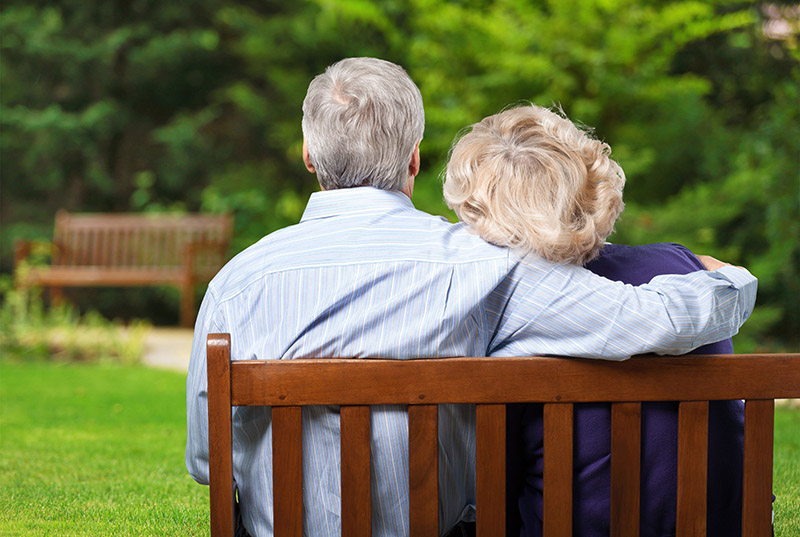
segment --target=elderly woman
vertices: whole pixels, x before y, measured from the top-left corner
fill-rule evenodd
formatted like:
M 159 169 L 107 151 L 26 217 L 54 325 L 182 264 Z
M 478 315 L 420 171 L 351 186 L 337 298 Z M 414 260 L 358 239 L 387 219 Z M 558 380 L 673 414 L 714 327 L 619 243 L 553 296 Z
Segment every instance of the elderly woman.
M 462 221 L 487 241 L 559 263 L 580 264 L 602 276 L 634 285 L 646 283 L 656 275 L 704 270 L 704 266 L 688 249 L 676 244 L 628 246 L 605 243 L 623 207 L 622 194 L 625 178 L 621 167 L 610 158 L 611 147 L 587 134 L 561 115 L 537 106 L 522 106 L 493 115 L 476 124 L 453 146 L 444 184 L 445 200 Z M 608 537 L 610 512 L 610 406 L 586 403 L 575 407 L 573 531 L 577 537 Z M 642 408 L 641 536 L 663 537 L 675 535 L 676 507 L 677 403 L 647 403 Z M 542 405 L 510 405 L 508 411 L 508 535 L 539 536 L 542 532 Z M 743 404 L 739 401 L 710 404 L 709 439 L 708 536 L 728 537 L 740 534 L 741 482 L 743 447 Z M 698 348 L 694 353 L 713 354 L 733 352 L 730 340 Z

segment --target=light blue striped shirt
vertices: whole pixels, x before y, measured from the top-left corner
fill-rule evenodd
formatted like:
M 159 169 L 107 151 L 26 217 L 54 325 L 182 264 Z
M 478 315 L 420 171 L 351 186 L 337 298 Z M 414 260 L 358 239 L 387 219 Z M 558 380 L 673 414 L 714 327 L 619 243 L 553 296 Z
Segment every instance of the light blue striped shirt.
M 521 257 L 508 250 L 488 244 L 461 226 L 416 210 L 405 194 L 364 187 L 313 193 L 300 223 L 270 234 L 231 260 L 211 282 L 198 315 L 187 383 L 187 468 L 197 482 L 208 484 L 208 445 L 205 338 L 211 332 L 231 332 L 233 360 L 329 357 L 377 357 L 401 359 L 416 357 L 507 355 L 554 355 L 620 359 L 644 352 L 681 354 L 701 345 L 731 337 L 750 314 L 755 300 L 756 280 L 746 271 L 732 267 L 680 276 L 661 276 L 638 288 L 604 279 L 580 267 L 554 264 L 534 256 Z M 408 536 L 408 485 L 407 416 L 403 407 L 373 407 L 372 418 L 372 474 L 373 536 Z M 305 534 L 316 537 L 340 535 L 339 415 L 336 407 L 318 407 L 303 409 Z M 234 410 L 234 472 L 246 527 L 254 537 L 272 536 L 271 428 L 269 408 L 241 407 Z M 440 406 L 440 527 L 445 533 L 461 519 L 474 517 L 474 406 Z

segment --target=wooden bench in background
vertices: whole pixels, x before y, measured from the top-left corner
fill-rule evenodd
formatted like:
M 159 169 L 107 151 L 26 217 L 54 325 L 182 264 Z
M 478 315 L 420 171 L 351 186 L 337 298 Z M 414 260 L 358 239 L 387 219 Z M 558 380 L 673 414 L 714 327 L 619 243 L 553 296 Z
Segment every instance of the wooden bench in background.
M 20 265 L 31 253 L 31 243 L 19 240 L 15 246 L 15 269 L 18 285 L 50 287 L 54 298 L 59 298 L 63 287 L 106 286 L 139 286 L 172 285 L 178 287 L 181 295 L 180 320 L 182 326 L 191 326 L 194 318 L 194 285 L 209 281 L 225 262 L 232 235 L 232 219 L 231 215 L 141 214 L 72 214 L 59 210 L 55 219 L 52 264 L 46 267 L 27 267 L 20 272 Z
M 371 535 L 369 404 L 408 404 L 409 421 L 410 525 L 411 537 L 438 537 L 438 473 L 437 404 L 476 403 L 477 461 L 476 521 L 478 537 L 497 537 L 505 534 L 505 402 L 544 402 L 544 537 L 571 537 L 573 445 L 572 432 L 573 402 L 612 402 L 611 536 L 633 537 L 639 532 L 640 401 L 679 401 L 679 435 L 677 537 L 705 535 L 706 520 L 708 400 L 745 399 L 745 440 L 743 498 L 743 537 L 770 537 L 771 521 L 774 398 L 800 398 L 800 354 L 669 357 L 640 357 L 623 362 L 546 358 L 459 358 L 400 361 L 392 360 L 343 359 L 230 361 L 229 334 L 208 335 L 208 409 L 210 436 L 211 537 L 234 535 L 231 439 L 231 408 L 238 405 L 272 405 L 274 524 L 276 537 L 302 537 L 302 510 L 301 407 L 307 405 L 341 405 L 341 512 L 344 537 Z

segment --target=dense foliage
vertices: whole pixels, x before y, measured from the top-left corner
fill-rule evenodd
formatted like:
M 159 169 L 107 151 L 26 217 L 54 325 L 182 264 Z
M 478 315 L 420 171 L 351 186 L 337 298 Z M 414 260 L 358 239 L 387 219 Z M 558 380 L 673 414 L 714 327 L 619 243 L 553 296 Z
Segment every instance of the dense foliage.
M 779 2 L 628 0 L 395 0 L 305 1 L 193 0 L 185 2 L 7 0 L 0 14 L 0 108 L 2 164 L 2 271 L 10 272 L 13 237 L 49 237 L 53 212 L 60 207 L 78 211 L 233 211 L 236 216 L 235 249 L 241 249 L 274 229 L 296 222 L 316 181 L 301 164 L 300 106 L 309 80 L 331 63 L 345 56 L 378 56 L 403 64 L 422 90 L 427 118 L 422 170 L 414 197 L 418 208 L 450 216 L 441 199 L 440 174 L 452 139 L 465 126 L 520 100 L 562 107 L 571 118 L 594 127 L 597 135 L 610 143 L 628 178 L 627 206 L 613 240 L 631 242 L 674 241 L 750 268 L 760 279 L 759 306 L 737 348 L 797 346 L 800 321 L 796 300 L 800 293 L 800 51 L 797 40 L 800 8 Z

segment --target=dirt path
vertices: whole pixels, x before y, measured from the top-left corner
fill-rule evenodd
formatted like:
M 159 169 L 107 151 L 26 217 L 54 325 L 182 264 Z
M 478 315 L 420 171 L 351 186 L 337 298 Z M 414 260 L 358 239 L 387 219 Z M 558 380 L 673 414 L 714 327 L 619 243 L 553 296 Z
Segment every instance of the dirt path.
M 193 336 L 193 329 L 183 328 L 153 327 L 145 338 L 145 350 L 143 358 L 144 364 L 154 367 L 170 369 L 187 372 Z

